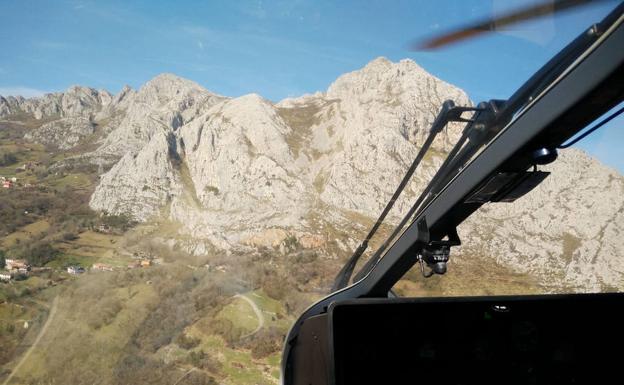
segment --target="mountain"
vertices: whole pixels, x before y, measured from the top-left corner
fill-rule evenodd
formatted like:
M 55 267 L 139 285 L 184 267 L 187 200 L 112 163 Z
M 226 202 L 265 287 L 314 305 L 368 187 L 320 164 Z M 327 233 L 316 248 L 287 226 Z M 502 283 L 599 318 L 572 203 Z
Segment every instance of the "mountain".
M 621 257 L 624 241 L 620 235 L 624 229 L 624 178 L 615 170 L 605 166 L 581 150 L 569 149 L 560 152 L 559 160 L 544 168 L 553 173 L 533 191 L 513 204 L 488 204 L 459 229 L 466 242 L 467 253 L 491 256 L 499 265 L 512 266 L 514 270 L 534 275 L 552 286 L 581 291 L 622 290 L 623 284 L 624 262 Z
M 104 147 L 122 146 L 129 142 L 139 142 L 104 176 L 91 201 L 92 207 L 114 213 L 129 212 L 138 220 L 146 220 L 166 208 L 166 215 L 182 223 L 198 239 L 211 232 L 211 243 L 235 244 L 260 229 L 276 227 L 316 232 L 305 220 L 313 210 L 345 220 L 336 210 L 351 211 L 368 216 L 379 211 L 417 151 L 418 145 L 443 100 L 451 98 L 463 104 L 470 103 L 465 93 L 435 78 L 410 61 L 393 64 L 385 59 L 377 59 L 363 69 L 339 78 L 326 92 L 274 104 L 254 94 L 232 99 L 212 99 L 204 111 L 186 117 L 183 125 L 160 124 L 155 131 L 149 122 L 139 130 L 123 124 L 108 137 Z M 157 77 L 138 92 L 148 95 L 155 89 L 165 89 L 159 84 L 170 79 Z M 417 181 L 408 190 L 408 197 L 429 177 L 430 168 L 417 176 Z M 439 155 L 453 140 L 451 130 L 435 148 Z M 196 88 L 180 79 L 179 84 L 185 87 L 181 93 L 191 94 Z M 135 102 L 128 110 L 128 116 L 135 116 Z M 432 156 L 428 163 L 441 162 L 441 157 Z M 404 210 L 406 201 L 401 201 L 398 207 Z M 379 182 L 370 185 L 369 178 Z
M 54 118 L 62 118 L 82 116 L 89 116 L 97 112 L 113 101 L 112 95 L 106 91 L 90 88 L 78 86 L 74 86 L 62 93 L 49 93 L 42 97 L 28 99 L 18 96 L 0 97 L 0 116 L 21 115 L 19 114 L 29 115 L 38 120 Z
M 410 59 L 394 63 L 379 57 L 359 70 L 341 76 L 325 91 L 273 103 L 255 94 L 230 99 L 213 93 L 193 82 L 167 73 L 156 77 L 136 91 L 126 88 L 117 95 L 82 87 L 73 87 L 65 92 L 32 99 L 0 98 L 0 118 L 28 120 L 33 128 L 25 134 L 28 139 L 64 150 L 86 148 L 75 159 L 111 167 L 103 173 L 89 203 L 92 209 L 113 214 L 127 214 L 141 222 L 166 221 L 178 224 L 175 231 L 161 234 L 163 240 L 195 254 L 263 247 L 282 248 L 292 237 L 305 248 L 313 248 L 329 259 L 345 258 L 357 245 L 360 237 L 386 203 L 426 137 L 428 129 L 444 100 L 453 99 L 459 106 L 472 104 L 465 92 L 429 74 Z M 624 262 L 617 255 L 624 247 L 624 240 L 618 236 L 624 229 L 623 210 L 624 177 L 580 150 L 563 150 L 558 161 L 544 168 L 554 172 L 543 184 L 514 204 L 488 204 L 459 228 L 463 244 L 456 257 L 458 261 L 497 265 L 534 277 L 549 290 L 597 291 L 624 287 Z M 389 217 L 395 224 L 430 178 L 461 131 L 461 125 L 451 124 L 439 137 Z M 483 278 L 487 279 L 487 266 L 483 266 Z

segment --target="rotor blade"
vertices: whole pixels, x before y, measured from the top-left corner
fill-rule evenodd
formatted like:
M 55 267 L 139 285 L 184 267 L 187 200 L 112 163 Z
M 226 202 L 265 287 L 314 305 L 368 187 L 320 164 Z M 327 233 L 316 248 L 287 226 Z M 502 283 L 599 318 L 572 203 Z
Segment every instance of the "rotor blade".
M 567 9 L 603 0 L 548 0 L 516 11 L 514 11 L 496 18 L 489 18 L 444 34 L 436 36 L 427 40 L 411 44 L 410 49 L 414 51 L 438 48 L 470 38 L 474 37 L 487 32 L 491 32 L 503 27 L 520 22 L 533 19 L 545 15 L 558 13 Z

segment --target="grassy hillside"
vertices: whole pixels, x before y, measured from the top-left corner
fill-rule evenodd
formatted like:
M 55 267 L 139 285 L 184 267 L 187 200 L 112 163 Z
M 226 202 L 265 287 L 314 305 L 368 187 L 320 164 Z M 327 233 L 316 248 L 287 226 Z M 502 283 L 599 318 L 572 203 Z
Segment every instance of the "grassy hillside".
M 57 309 L 48 329 L 34 350 L 12 378 L 10 383 L 39 384 L 52 377 L 59 383 L 98 383 L 107 384 L 152 383 L 150 379 L 158 379 L 158 383 L 173 383 L 193 367 L 193 383 L 259 384 L 273 384 L 278 382 L 277 367 L 282 340 L 293 318 L 280 302 L 270 298 L 261 290 L 248 290 L 244 287 L 230 284 L 232 277 L 224 273 L 190 269 L 180 265 L 168 265 L 147 269 L 108 273 L 90 273 L 68 283 L 58 292 Z M 251 336 L 249 332 L 257 328 L 258 322 L 248 302 L 234 296 L 240 292 L 252 300 L 261 311 L 263 327 Z M 16 365 L 14 361 L 5 365 L 5 372 Z

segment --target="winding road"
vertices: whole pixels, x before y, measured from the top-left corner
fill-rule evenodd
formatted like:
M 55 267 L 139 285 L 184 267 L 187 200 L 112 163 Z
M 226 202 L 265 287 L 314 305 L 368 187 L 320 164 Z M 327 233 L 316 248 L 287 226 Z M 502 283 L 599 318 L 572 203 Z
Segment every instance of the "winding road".
M 242 338 L 252 336 L 258 332 L 264 327 L 265 323 L 265 319 L 261 309 L 257 306 L 255 302 L 246 295 L 242 294 L 238 294 L 233 297 L 236 298 L 242 299 L 245 301 L 251 306 L 258 320 L 258 327 L 251 332 L 247 334 L 242 336 Z
M 56 312 L 58 303 L 58 296 L 54 298 L 48 317 L 45 322 L 39 333 L 33 343 L 30 347 L 25 353 L 17 364 L 13 369 L 10 374 L 2 384 L 2 385 L 6 385 L 10 382 L 13 377 L 19 370 L 22 365 L 29 357 L 32 352 L 37 346 L 43 336 L 46 332 Z

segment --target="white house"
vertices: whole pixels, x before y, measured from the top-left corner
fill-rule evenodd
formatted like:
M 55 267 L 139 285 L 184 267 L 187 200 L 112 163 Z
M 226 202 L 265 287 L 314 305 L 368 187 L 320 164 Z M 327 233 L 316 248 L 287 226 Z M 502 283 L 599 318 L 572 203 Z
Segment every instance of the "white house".
M 10 259 L 8 258 L 5 260 L 6 264 L 5 268 L 8 270 L 18 269 L 22 269 L 29 270 L 30 266 L 25 259 Z
M 67 268 L 67 272 L 71 274 L 76 275 L 81 274 L 85 272 L 85 269 L 79 266 L 70 266 Z

